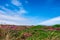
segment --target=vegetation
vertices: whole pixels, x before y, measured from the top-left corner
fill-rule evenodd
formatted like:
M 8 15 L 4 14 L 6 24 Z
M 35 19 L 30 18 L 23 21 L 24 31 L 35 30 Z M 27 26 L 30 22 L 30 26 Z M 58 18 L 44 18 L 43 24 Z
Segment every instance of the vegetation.
M 60 24 L 55 24 L 57 25 L 53 25 L 53 27 L 60 27 Z
M 21 30 L 12 30 L 11 28 L 9 29 L 4 29 L 0 28 L 0 40 L 60 40 L 60 31 L 55 28 L 60 28 L 60 25 L 54 25 L 50 27 L 46 26 L 38 25 L 37 26 L 33 26 L 29 28 L 24 27 L 27 29 Z M 21 28 L 20 27 L 20 29 L 21 29 Z M 47 28 L 47 29 L 46 30 L 46 28 Z M 54 30 L 51 30 L 52 29 Z

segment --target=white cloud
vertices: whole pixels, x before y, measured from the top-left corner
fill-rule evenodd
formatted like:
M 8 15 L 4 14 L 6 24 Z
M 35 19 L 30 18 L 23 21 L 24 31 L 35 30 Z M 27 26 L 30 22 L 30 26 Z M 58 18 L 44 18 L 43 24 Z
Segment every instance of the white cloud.
M 45 25 L 49 25 L 60 24 L 60 16 L 58 17 L 56 17 L 49 20 L 44 21 L 38 24 Z
M 11 16 L 0 14 L 0 19 L 5 19 L 14 20 L 18 20 L 16 21 L 21 20 L 26 20 L 26 19 L 21 17 L 15 16 Z
M 15 15 L 13 14 L 17 15 L 17 14 L 21 15 L 27 13 L 27 11 L 22 7 L 18 7 L 21 8 L 17 11 L 13 11 L 4 7 L 5 6 L 1 6 L 0 8 L 1 8 L 6 11 L 7 14 Z M 1 10 L 1 12 L 2 12 L 2 11 Z
M 5 24 L 14 25 L 21 25 L 17 23 L 16 22 L 4 20 L 0 20 L 0 24 L 4 24 L 5 26 Z
M 18 10 L 18 12 L 19 13 L 15 12 L 6 8 L 3 6 L 0 7 L 1 8 L 4 10 L 0 10 L 0 25 L 1 23 L 4 24 L 2 23 L 9 24 L 13 24 L 18 25 L 22 23 L 23 24 L 25 24 L 21 22 L 28 20 L 26 19 L 28 18 L 21 17 L 21 15 L 19 17 L 18 13 L 23 14 L 21 13 L 25 13 L 21 10 L 20 12 Z M 13 16 L 9 15 L 11 14 L 15 14 Z M 2 11 L 5 10 L 7 12 Z M 23 12 L 21 12 L 21 11 L 22 11 Z M 17 21 L 18 21 L 18 22 L 17 23 Z
M 36 19 L 37 18 L 24 18 L 20 16 L 16 15 L 15 16 L 7 15 L 6 14 L 4 11 L 0 11 L 0 24 L 8 24 L 21 25 L 34 25 L 34 23 Z
M 0 10 L 0 14 L 3 14 L 7 13 L 2 11 L 2 10 Z M 0 15 L 0 16 L 1 16 L 2 15 Z
M 18 6 L 22 6 L 22 3 L 17 0 L 12 0 L 11 4 L 12 3 L 14 5 Z
M 3 6 L 0 7 L 1 8 L 7 12 L 4 13 L 9 14 L 15 14 L 15 12 L 6 8 Z M 4 12 L 3 10 L 2 12 Z
M 22 3 L 18 0 L 13 0 L 10 2 L 14 5 L 19 7 L 21 9 L 17 11 L 18 15 L 19 13 L 22 14 L 27 13 L 27 12 L 23 7 Z M 26 0 L 26 2 L 27 2 L 27 1 Z
M 12 0 L 13 1 L 12 4 L 18 6 L 19 10 L 17 11 L 11 10 L 7 8 L 4 7 L 7 6 L 12 6 L 7 4 L 4 6 L 0 6 L 0 8 L 4 9 L 2 10 L 0 10 L 0 24 L 8 24 L 21 25 L 34 25 L 36 21 L 35 22 L 36 18 L 35 17 L 31 18 L 32 17 L 28 18 L 30 17 L 22 17 L 23 14 L 27 13 L 27 12 L 22 5 L 22 3 L 20 6 L 20 1 L 18 4 L 18 1 L 16 0 Z M 17 1 L 16 3 L 15 1 L 16 1 Z M 12 7 L 14 7 L 13 5 Z M 6 11 L 3 11 L 4 10 Z
M 19 14 L 23 14 L 28 13 L 22 6 L 19 11 L 16 12 Z
M 26 24 L 25 21 L 28 20 L 28 19 L 16 16 L 11 16 L 5 15 L 1 13 L 0 14 L 0 24 L 9 24 L 13 25 L 11 24 L 18 25 L 22 25 Z
M 18 15 L 16 14 L 21 15 L 27 13 L 28 13 L 24 8 L 21 2 L 18 1 L 20 0 L 11 0 L 11 3 L 16 6 L 18 6 L 19 10 L 17 11 L 18 10 L 13 10 L 13 11 L 9 9 L 8 9 L 3 6 L 0 7 L 1 8 L 7 12 L 8 13 L 14 15 L 14 14 Z M 4 5 L 8 7 L 12 5 L 7 4 Z M 12 6 L 12 7 L 13 7 L 14 6 Z
M 19 25 L 17 24 L 22 25 L 30 23 L 26 21 L 29 21 L 28 18 L 22 17 L 22 14 L 27 13 L 25 9 L 23 7 L 18 0 L 11 0 L 13 1 L 12 5 L 13 4 L 19 7 L 19 10 L 18 11 L 14 11 L 4 7 L 5 6 L 0 6 L 0 8 L 4 9 L 2 10 L 0 10 L 0 25 L 1 23 L 4 24 L 4 23 L 7 24 L 12 24 Z M 6 4 L 6 6 L 11 6 L 7 4 Z M 4 10 L 6 11 L 3 11 Z

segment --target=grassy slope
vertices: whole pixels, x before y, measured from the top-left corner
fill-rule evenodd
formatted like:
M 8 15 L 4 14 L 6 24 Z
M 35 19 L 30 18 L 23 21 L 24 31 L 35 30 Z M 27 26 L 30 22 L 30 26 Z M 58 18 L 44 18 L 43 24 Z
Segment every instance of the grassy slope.
M 60 31 L 54 30 L 48 30 L 43 28 L 45 27 L 41 26 L 37 25 L 39 26 L 34 26 L 30 28 L 28 28 L 24 30 L 18 30 L 20 31 L 12 30 L 6 31 L 1 29 L 0 32 L 3 36 L 0 36 L 0 40 L 23 40 L 21 39 L 28 40 L 60 40 Z M 26 34 L 25 36 L 23 35 Z M 27 36 L 28 35 L 30 36 Z
M 52 30 L 54 31 L 46 30 L 48 31 L 43 30 L 39 30 L 43 28 L 44 27 L 39 26 L 41 27 L 38 26 L 36 27 L 34 27 L 29 29 L 30 33 L 34 33 L 33 34 L 32 36 L 27 38 L 26 40 L 58 40 L 59 39 L 60 40 L 60 31 Z

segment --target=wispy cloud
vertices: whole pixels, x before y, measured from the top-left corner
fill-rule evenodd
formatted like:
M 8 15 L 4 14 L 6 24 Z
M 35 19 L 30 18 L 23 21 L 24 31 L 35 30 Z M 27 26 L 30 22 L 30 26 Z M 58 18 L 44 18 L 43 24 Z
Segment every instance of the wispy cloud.
M 4 7 L 5 6 L 1 6 L 0 8 L 4 10 L 6 10 L 4 11 L 8 14 L 12 14 L 12 15 L 16 14 L 17 16 L 17 14 L 21 15 L 27 13 L 28 13 L 23 7 L 19 7 L 19 10 L 17 11 L 13 11 L 9 9 Z
M 17 6 L 22 6 L 22 4 L 23 3 L 19 2 L 19 0 L 12 0 L 11 3 Z
M 21 9 L 17 11 L 18 14 L 22 14 L 29 13 L 22 7 L 19 8 Z
M 5 12 L 7 14 L 15 14 L 15 12 L 9 9 L 4 7 L 5 6 L 1 6 L 0 8 L 6 11 Z M 1 11 L 3 12 L 5 11 Z
M 0 19 L 5 19 L 14 20 L 18 20 L 16 21 L 21 20 L 26 20 L 26 19 L 21 17 L 15 16 L 11 16 L 0 14 Z
M 2 9 L 5 10 L 5 11 L 0 10 L 0 24 L 14 24 L 14 25 L 33 25 L 34 22 L 36 22 L 34 21 L 35 19 L 34 18 L 25 18 L 25 17 L 21 17 L 23 15 L 19 16 L 19 14 L 18 14 L 19 12 L 18 13 L 16 11 L 17 15 L 13 15 L 12 17 L 11 15 L 8 14 L 14 14 L 15 12 L 10 10 L 4 7 L 1 7 Z M 23 12 L 24 13 L 24 10 L 22 9 L 20 12 L 21 13 Z M 23 10 L 23 11 L 22 10 Z M 6 11 L 6 12 L 5 12 Z
M 34 25 L 38 23 L 35 23 L 37 20 L 36 19 L 38 18 L 34 17 L 33 18 L 24 18 L 19 16 L 9 16 L 9 15 L 5 15 L 5 14 L 0 13 L 0 24 L 14 24 L 14 25 Z M 36 20 L 36 21 L 35 21 Z
M 38 24 L 45 25 L 49 25 L 60 24 L 60 16 L 53 18 L 49 20 L 44 21 Z
M 11 24 L 18 25 L 34 25 L 36 23 L 34 23 L 36 19 L 32 18 L 32 19 L 19 17 L 10 16 L 6 15 L 0 14 L 1 15 L 0 18 L 0 24 L 9 24 L 13 25 Z
M 24 8 L 21 2 L 19 2 L 18 0 L 13 0 L 11 2 L 14 6 L 11 5 L 9 4 L 9 5 L 8 4 L 5 4 L 5 6 L 0 6 L 1 9 L 3 9 L 3 10 L 0 10 L 0 24 L 14 24 L 14 25 L 34 25 L 37 24 L 37 22 L 38 20 L 36 20 L 37 18 L 36 17 L 33 17 L 33 18 L 32 17 L 26 17 L 24 16 L 24 17 L 22 15 L 24 15 L 25 13 L 28 13 Z M 7 7 L 11 6 L 14 7 L 17 6 L 20 9 L 18 11 L 15 11 L 8 8 L 4 7 L 7 6 Z M 5 10 L 3 11 L 3 10 Z M 21 3 L 21 4 L 20 3 Z M 36 23 L 35 22 L 36 22 Z
M 23 14 L 28 12 L 26 12 L 26 10 L 23 8 L 22 4 L 18 0 L 13 0 L 11 2 L 13 5 L 18 6 L 19 10 L 18 11 L 13 11 L 13 10 L 11 10 L 8 8 L 5 7 L 5 6 L 11 6 L 7 4 L 5 6 L 0 6 L 1 9 L 3 9 L 3 10 L 0 10 L 0 25 L 2 23 L 3 24 L 5 23 L 5 24 L 15 24 L 15 25 L 18 25 L 18 24 L 26 24 L 24 23 L 26 20 L 29 20 L 27 18 L 21 17 L 23 13 Z M 14 7 L 14 6 L 13 6 Z M 4 10 L 4 11 L 3 11 Z
M 12 21 L 2 20 L 0 20 L 0 24 L 4 24 L 5 26 L 5 24 L 16 25 L 20 25 L 20 24 Z

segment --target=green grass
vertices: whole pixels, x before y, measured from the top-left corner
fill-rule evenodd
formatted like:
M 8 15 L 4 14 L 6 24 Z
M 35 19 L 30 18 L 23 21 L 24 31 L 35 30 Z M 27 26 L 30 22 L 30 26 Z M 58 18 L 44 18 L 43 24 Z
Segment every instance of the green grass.
M 48 30 L 48 31 L 45 31 L 45 30 L 38 30 L 39 29 L 39 27 L 34 27 L 28 30 L 28 31 L 30 31 L 30 33 L 33 33 L 33 35 L 31 37 L 29 37 L 26 40 L 55 40 L 56 39 L 57 40 L 58 37 L 60 39 L 60 31 L 56 31 L 56 30 L 50 31 Z M 47 39 L 45 39 L 46 37 Z M 40 27 L 41 28 L 41 27 Z

